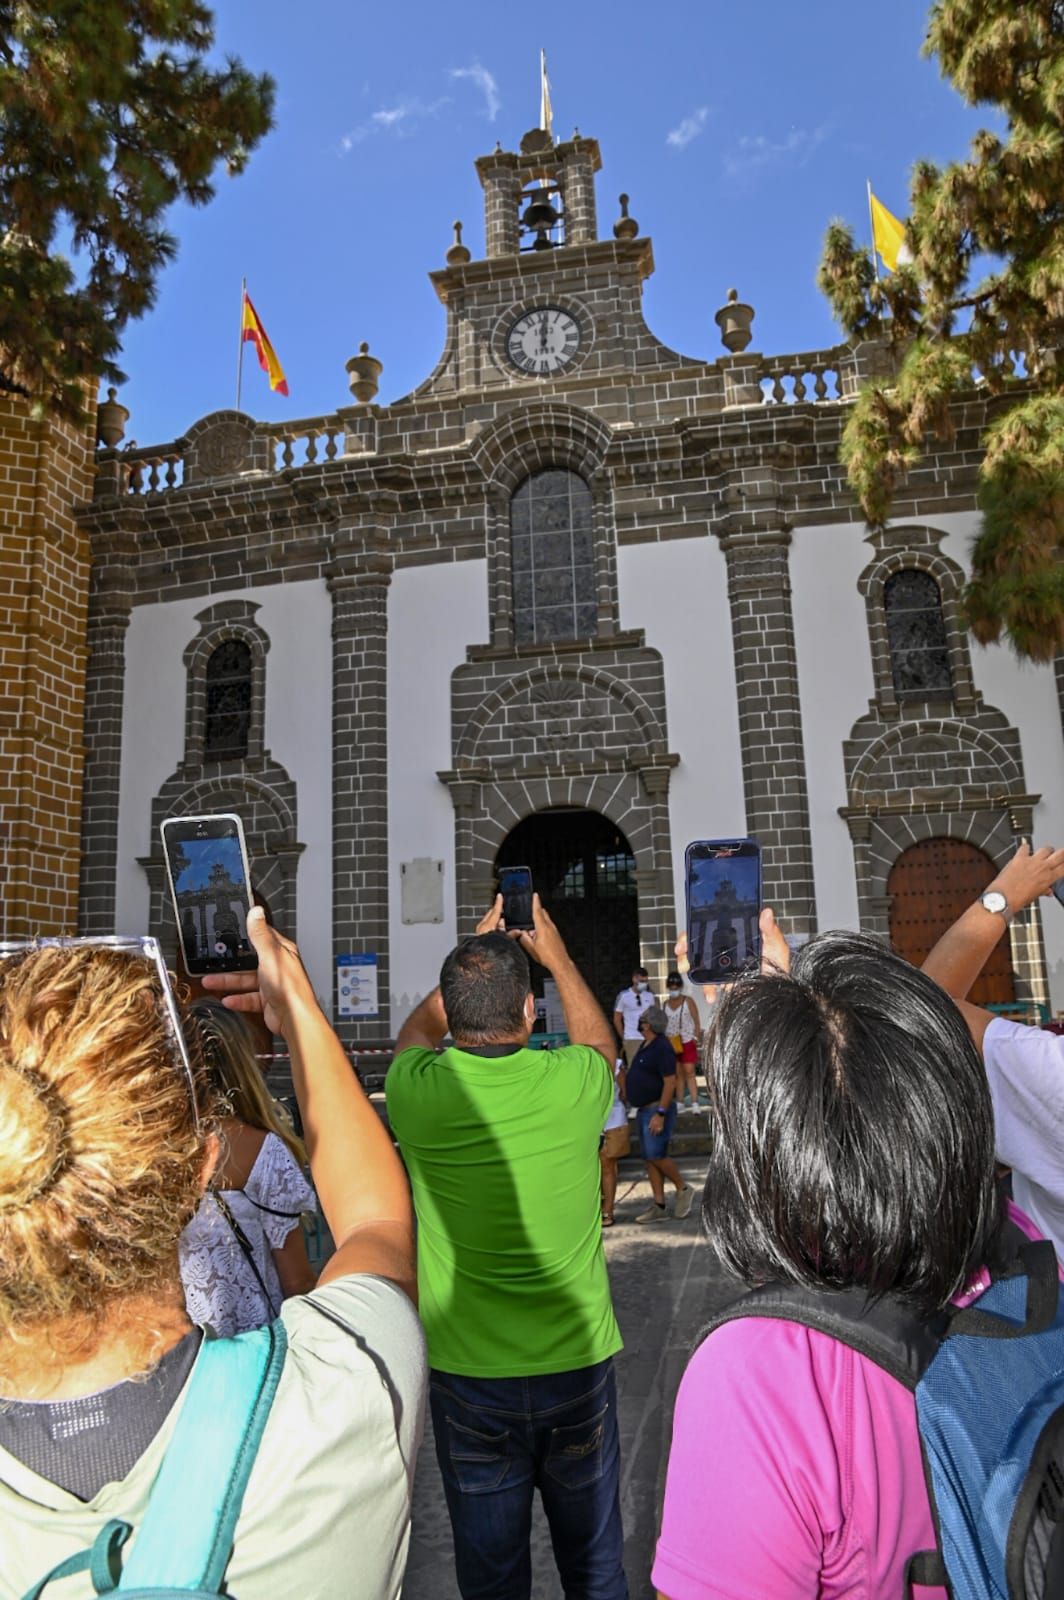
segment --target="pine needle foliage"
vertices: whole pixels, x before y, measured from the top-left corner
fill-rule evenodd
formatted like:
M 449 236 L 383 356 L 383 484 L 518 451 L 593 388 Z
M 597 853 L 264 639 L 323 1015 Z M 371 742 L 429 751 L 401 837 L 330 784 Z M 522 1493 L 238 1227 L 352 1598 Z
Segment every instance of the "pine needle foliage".
M 160 271 L 176 254 L 176 242 L 163 223 L 175 200 L 202 206 L 213 197 L 212 177 L 219 165 L 237 174 L 272 123 L 273 83 L 234 60 L 212 66 L 213 15 L 199 0 L 0 0 L 0 388 L 20 389 L 33 397 L 35 408 L 74 421 L 83 421 L 87 386 L 100 376 L 120 383 L 124 376 L 116 365 L 123 329 L 153 306 Z
M 829 224 L 817 282 L 850 340 L 885 339 L 894 354 L 894 377 L 865 386 L 843 432 L 842 458 L 866 519 L 875 528 L 887 522 L 895 490 L 931 440 L 951 439 L 951 399 L 978 381 L 987 394 L 1003 397 L 985 434 L 978 498 L 983 516 L 964 607 L 974 635 L 985 644 L 1004 636 L 1021 657 L 1044 662 L 1064 647 L 1064 0 L 935 0 L 924 48 L 969 104 L 995 107 L 1006 122 L 1004 135 L 982 130 L 974 136 L 967 159 L 942 167 L 921 160 L 912 171 L 906 238 L 913 260 L 877 282 L 872 255 L 841 220 Z M 973 265 L 981 255 L 995 259 L 995 270 L 973 282 Z

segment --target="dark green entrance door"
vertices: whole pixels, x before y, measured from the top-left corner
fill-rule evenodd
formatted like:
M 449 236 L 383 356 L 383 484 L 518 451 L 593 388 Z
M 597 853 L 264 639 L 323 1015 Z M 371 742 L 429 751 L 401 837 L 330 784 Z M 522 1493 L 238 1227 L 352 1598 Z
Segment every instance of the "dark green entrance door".
M 534 887 L 557 924 L 575 961 L 609 1017 L 618 991 L 626 985 L 639 958 L 639 930 L 634 858 L 625 835 L 600 813 L 574 808 L 554 808 L 532 815 L 516 826 L 499 847 L 495 866 L 527 865 L 531 870 Z M 538 997 L 542 992 L 543 970 L 533 965 L 533 988 Z

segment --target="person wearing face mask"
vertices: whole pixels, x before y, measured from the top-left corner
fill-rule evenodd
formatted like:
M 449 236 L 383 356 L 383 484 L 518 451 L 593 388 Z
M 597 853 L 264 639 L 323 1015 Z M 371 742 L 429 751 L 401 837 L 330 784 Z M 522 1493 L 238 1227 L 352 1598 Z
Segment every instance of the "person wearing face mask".
M 614 1029 L 621 1040 L 626 1063 L 629 1067 L 644 1041 L 640 1029 L 640 1022 L 644 1012 L 650 1007 L 656 1005 L 656 999 L 649 986 L 647 969 L 643 967 L 634 967 L 632 974 L 630 986 L 620 992 L 616 999 L 613 1018 Z
M 675 970 L 669 973 L 666 981 L 667 995 L 663 1008 L 666 1018 L 666 1035 L 676 1054 L 676 1103 L 678 1107 L 683 1104 L 685 1093 L 689 1091 L 691 1110 L 698 1111 L 697 1064 L 701 1030 L 696 1006 L 692 997 L 683 993 L 683 977 Z

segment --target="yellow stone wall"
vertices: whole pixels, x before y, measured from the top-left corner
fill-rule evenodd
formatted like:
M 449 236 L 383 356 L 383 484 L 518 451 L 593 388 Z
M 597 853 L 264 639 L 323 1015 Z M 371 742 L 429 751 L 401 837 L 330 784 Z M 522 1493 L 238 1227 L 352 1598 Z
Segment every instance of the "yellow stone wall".
M 33 418 L 25 399 L 0 393 L 0 938 L 75 932 L 77 919 L 89 546 L 74 520 L 73 507 L 90 499 L 93 471 L 93 429 Z

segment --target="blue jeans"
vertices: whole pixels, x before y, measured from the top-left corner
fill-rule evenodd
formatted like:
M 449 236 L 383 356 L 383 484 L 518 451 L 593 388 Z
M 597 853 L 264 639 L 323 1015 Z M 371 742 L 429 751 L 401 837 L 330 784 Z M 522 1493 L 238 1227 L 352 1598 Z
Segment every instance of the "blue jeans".
M 530 1535 L 534 1489 L 539 1488 L 566 1600 L 627 1600 L 628 1590 L 622 1566 L 623 1542 L 619 1502 L 619 1443 L 615 1382 L 611 1359 L 586 1368 L 521 1378 L 473 1378 L 431 1371 L 430 1402 L 437 1454 L 453 1531 L 457 1578 L 463 1600 L 526 1600 L 531 1591 Z
M 639 1108 L 637 1115 L 637 1124 L 641 1153 L 644 1159 L 649 1161 L 665 1159 L 668 1155 L 669 1144 L 677 1117 L 678 1109 L 675 1100 L 668 1107 L 663 1116 L 664 1127 L 660 1134 L 652 1134 L 648 1125 L 657 1112 L 657 1105 Z

